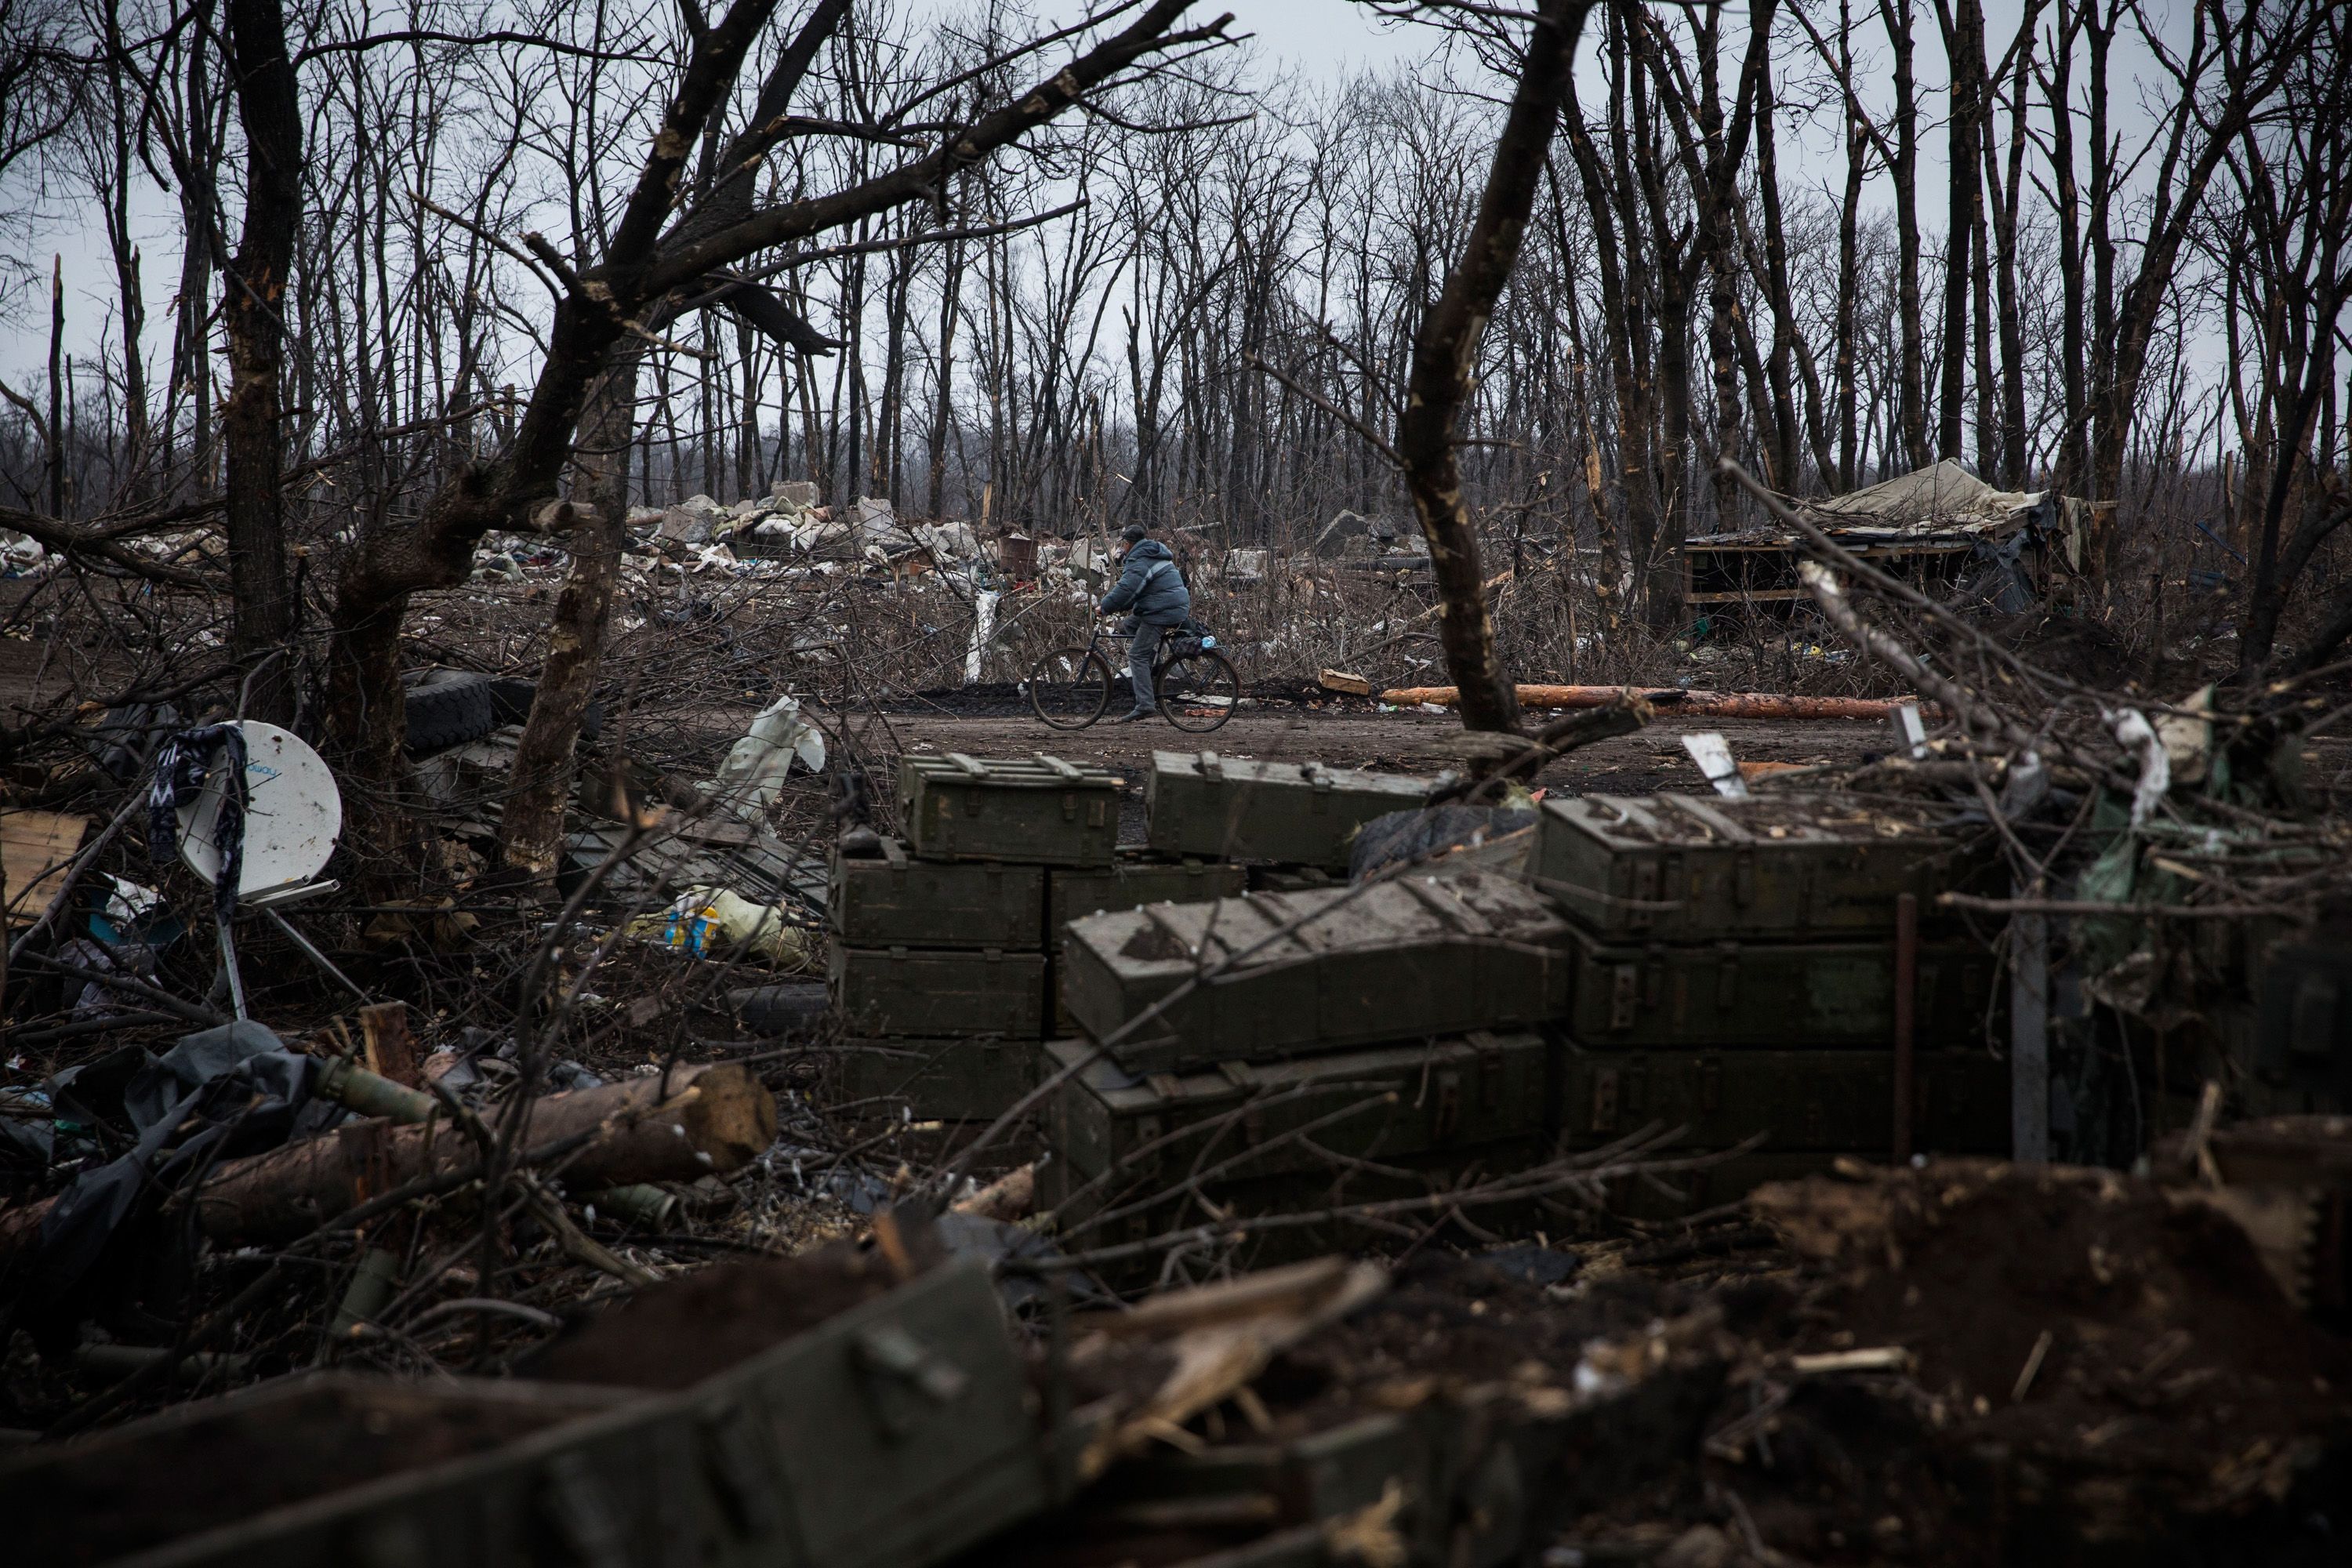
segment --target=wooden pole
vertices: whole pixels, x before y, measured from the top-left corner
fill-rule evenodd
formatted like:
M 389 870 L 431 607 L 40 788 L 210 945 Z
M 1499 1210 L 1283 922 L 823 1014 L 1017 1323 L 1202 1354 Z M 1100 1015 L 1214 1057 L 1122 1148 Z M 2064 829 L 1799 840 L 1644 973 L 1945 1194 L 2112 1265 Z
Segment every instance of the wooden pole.
M 1650 702 L 1661 718 L 1685 714 L 1695 717 L 1785 720 L 1853 719 L 1884 722 L 1900 707 L 1917 699 L 1873 699 L 1800 696 L 1762 692 L 1728 693 L 1675 689 L 1633 689 Z M 1525 709 L 1601 708 L 1617 701 L 1630 689 L 1612 686 L 1520 685 L 1516 689 L 1517 705 Z M 1424 703 L 1454 706 L 1460 694 L 1454 686 L 1391 689 L 1379 694 L 1381 701 L 1404 707 Z M 1920 703 L 1922 715 L 1941 721 L 1935 704 Z

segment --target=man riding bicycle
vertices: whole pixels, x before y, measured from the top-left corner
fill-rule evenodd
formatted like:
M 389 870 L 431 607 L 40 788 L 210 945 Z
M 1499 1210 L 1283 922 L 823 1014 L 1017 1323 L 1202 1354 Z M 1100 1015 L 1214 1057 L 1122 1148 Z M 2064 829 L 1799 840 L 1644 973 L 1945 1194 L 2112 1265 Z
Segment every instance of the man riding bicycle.
M 1164 544 L 1149 537 L 1149 529 L 1137 522 L 1124 529 L 1124 568 L 1118 580 L 1098 606 L 1105 616 L 1128 612 L 1129 617 L 1121 629 L 1131 634 L 1129 660 L 1135 706 L 1117 721 L 1132 722 L 1152 716 L 1158 711 L 1151 670 L 1163 636 L 1188 622 L 1191 600 L 1188 588 L 1171 552 Z

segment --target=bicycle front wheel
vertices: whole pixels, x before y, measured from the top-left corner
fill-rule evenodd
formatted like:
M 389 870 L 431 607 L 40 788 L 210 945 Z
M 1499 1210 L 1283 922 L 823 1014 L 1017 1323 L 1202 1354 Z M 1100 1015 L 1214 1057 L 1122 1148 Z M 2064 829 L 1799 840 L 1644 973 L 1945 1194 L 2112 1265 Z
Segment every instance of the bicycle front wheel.
M 1090 647 L 1072 647 L 1053 650 L 1036 661 L 1024 683 L 1034 710 L 1048 726 L 1063 730 L 1081 729 L 1097 721 L 1109 704 L 1112 677 L 1107 662 Z
M 1204 732 L 1220 728 L 1231 718 L 1240 700 L 1240 682 L 1234 668 L 1220 654 L 1209 649 L 1173 656 L 1155 671 L 1158 703 L 1161 713 L 1173 727 L 1188 732 Z

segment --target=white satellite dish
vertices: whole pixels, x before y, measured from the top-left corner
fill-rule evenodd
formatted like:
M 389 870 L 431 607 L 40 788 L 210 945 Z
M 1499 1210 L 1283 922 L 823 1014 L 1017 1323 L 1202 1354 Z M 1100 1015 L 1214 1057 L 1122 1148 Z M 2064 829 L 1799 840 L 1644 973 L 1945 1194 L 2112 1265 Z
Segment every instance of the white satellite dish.
M 247 802 L 237 892 L 240 900 L 254 903 L 310 884 L 324 868 L 338 840 L 342 816 L 339 791 L 328 765 L 310 745 L 282 728 L 257 721 L 237 721 L 246 742 Z M 193 800 L 178 811 L 180 852 L 184 864 L 208 884 L 217 884 L 224 857 L 217 833 L 226 775 L 215 771 Z

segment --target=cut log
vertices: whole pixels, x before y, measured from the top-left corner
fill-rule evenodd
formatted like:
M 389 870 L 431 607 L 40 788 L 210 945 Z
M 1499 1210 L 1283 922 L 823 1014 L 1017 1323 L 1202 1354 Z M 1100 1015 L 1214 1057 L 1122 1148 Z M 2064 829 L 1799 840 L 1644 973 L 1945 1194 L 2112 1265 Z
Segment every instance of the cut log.
M 574 1192 L 667 1181 L 687 1181 L 739 1169 L 772 1144 L 778 1121 L 774 1099 L 750 1065 L 730 1063 L 676 1068 L 668 1074 L 543 1098 L 536 1104 L 523 1142 L 526 1151 L 555 1148 L 583 1133 L 596 1134 L 561 1165 L 562 1180 Z M 463 1131 L 437 1119 L 415 1126 L 374 1119 L 348 1125 L 326 1136 L 225 1164 L 196 1197 L 198 1224 L 207 1236 L 221 1242 L 290 1241 L 363 1202 L 420 1178 L 464 1170 L 478 1162 L 478 1149 Z M 0 1264 L 37 1242 L 50 1200 L 0 1212 Z
M 1005 1222 L 1016 1222 L 1028 1216 L 1034 1210 L 1035 1163 L 1032 1161 L 951 1205 L 954 1213 Z
M 562 1167 L 566 1186 L 577 1192 L 649 1182 L 685 1181 L 739 1169 L 772 1144 L 777 1126 L 774 1099 L 748 1065 L 722 1064 L 677 1069 L 668 1075 L 669 1098 L 657 1099 L 663 1079 L 650 1077 L 542 1099 L 533 1109 L 525 1146 L 546 1147 L 602 1128 L 602 1132 Z M 366 1122 L 232 1164 L 206 1184 L 198 1199 L 199 1224 L 215 1239 L 281 1240 L 298 1237 L 344 1210 L 419 1177 L 460 1169 L 478 1158 L 471 1140 L 444 1121 L 416 1126 Z
M 1648 689 L 1639 693 L 1666 716 L 1684 714 L 1695 717 L 1780 720 L 1854 719 L 1884 721 L 1909 698 L 1890 700 L 1801 696 L 1763 692 L 1727 693 L 1675 689 Z M 1614 686 L 1523 685 L 1516 688 L 1519 706 L 1529 709 L 1598 708 L 1615 702 L 1627 689 Z M 1380 694 L 1382 701 L 1402 707 L 1425 703 L 1452 707 L 1459 698 L 1455 687 L 1394 688 Z M 1932 705 L 1921 704 L 1922 716 L 1933 718 Z

